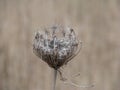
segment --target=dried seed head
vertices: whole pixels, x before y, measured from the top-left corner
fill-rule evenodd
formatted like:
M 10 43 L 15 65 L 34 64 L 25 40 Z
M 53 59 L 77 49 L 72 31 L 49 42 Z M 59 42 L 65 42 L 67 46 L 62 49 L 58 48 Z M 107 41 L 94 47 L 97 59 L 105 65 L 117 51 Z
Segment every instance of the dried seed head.
M 49 66 L 57 70 L 58 69 L 69 61 L 78 53 L 80 49 L 79 45 L 79 41 L 77 40 L 76 35 L 73 29 L 70 28 L 67 30 L 64 28 L 57 26 L 56 26 L 49 28 L 45 29 L 44 33 L 38 32 L 37 31 L 34 39 L 33 48 L 34 53 L 41 59 L 46 62 Z

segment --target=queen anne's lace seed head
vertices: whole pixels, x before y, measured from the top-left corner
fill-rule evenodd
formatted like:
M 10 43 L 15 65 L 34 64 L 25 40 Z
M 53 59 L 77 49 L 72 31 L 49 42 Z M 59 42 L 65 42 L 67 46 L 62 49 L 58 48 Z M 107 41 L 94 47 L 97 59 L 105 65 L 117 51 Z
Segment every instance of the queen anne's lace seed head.
M 65 29 L 65 28 L 57 26 L 53 26 L 53 27 L 45 29 L 44 32 L 36 32 L 33 45 L 33 50 L 36 55 L 41 59 L 46 62 L 49 66 L 57 70 L 58 69 L 69 61 L 78 53 L 79 49 L 79 41 L 78 41 L 74 30 L 70 28 Z

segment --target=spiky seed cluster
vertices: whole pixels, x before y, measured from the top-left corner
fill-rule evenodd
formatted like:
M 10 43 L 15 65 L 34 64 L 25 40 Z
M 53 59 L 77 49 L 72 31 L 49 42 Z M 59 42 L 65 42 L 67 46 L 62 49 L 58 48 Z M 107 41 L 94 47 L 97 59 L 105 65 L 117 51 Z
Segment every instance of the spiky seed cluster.
M 53 26 L 55 27 L 48 28 L 43 31 L 45 32 L 36 32 L 35 39 L 34 37 L 33 49 L 34 53 L 41 59 L 47 63 L 48 65 L 56 70 L 58 69 L 69 61 L 78 53 L 79 49 L 79 42 L 76 37 L 76 35 L 73 29 L 69 28 L 66 29 L 58 26 Z

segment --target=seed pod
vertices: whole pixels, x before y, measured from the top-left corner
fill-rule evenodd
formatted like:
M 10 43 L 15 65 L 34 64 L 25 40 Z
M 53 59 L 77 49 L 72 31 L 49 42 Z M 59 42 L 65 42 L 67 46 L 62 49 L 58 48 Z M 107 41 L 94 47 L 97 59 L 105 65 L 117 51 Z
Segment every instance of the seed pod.
M 33 44 L 33 51 L 37 56 L 48 64 L 48 65 L 56 70 L 60 68 L 60 67 L 64 65 L 68 62 L 74 57 L 77 55 L 80 50 L 80 44 L 77 38 L 76 37 L 75 31 L 74 30 L 70 28 L 67 30 L 64 28 L 60 29 L 62 28 L 58 26 L 56 26 L 49 28 L 45 29 L 44 33 L 36 32 L 36 33 Z

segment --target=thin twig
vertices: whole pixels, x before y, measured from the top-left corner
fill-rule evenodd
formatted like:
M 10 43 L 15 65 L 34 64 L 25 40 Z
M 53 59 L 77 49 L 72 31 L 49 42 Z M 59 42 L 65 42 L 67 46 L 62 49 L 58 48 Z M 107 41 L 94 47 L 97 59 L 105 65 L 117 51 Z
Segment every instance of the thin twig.
M 55 90 L 56 84 L 57 74 L 57 70 L 54 69 L 54 73 L 53 80 L 53 85 L 52 90 Z

